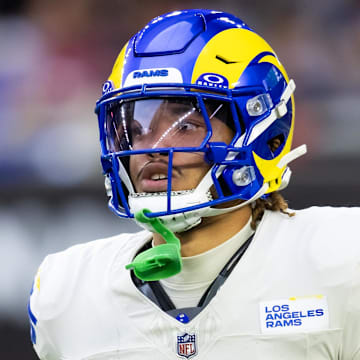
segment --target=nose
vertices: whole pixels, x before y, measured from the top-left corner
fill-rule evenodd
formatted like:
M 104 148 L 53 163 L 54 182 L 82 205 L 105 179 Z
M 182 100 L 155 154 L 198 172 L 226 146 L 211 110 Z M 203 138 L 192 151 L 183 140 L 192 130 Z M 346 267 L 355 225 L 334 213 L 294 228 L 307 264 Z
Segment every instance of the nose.
M 155 152 L 147 153 L 147 156 L 150 158 L 163 158 L 168 157 L 169 153 L 165 151 L 163 152 Z
M 133 142 L 133 149 L 150 149 L 165 148 L 174 146 L 173 143 L 174 139 L 171 139 L 171 128 L 167 129 L 160 129 L 156 128 L 158 129 L 153 129 L 149 130 L 145 133 L 140 136 L 134 137 Z

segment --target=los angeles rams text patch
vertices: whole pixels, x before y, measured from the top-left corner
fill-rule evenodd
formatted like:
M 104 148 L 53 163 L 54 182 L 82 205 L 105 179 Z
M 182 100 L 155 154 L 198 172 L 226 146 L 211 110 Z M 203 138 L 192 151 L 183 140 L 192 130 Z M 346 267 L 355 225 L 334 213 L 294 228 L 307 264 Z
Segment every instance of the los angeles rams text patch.
M 314 296 L 304 297 L 292 297 L 287 299 L 273 300 L 260 302 L 260 311 L 261 333 L 280 333 L 301 332 L 307 330 L 316 330 L 327 329 L 329 326 L 329 321 L 327 301 L 325 296 L 319 295 Z

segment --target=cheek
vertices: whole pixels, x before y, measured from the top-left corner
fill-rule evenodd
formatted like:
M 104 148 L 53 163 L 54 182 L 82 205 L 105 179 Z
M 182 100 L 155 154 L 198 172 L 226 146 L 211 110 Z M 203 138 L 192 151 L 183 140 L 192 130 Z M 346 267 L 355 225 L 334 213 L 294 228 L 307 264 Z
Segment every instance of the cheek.
M 173 164 L 174 166 L 185 167 L 194 167 L 201 166 L 204 162 L 205 164 L 204 158 L 204 154 L 200 152 L 196 153 L 176 152 L 174 152 L 173 159 Z
M 217 142 L 222 142 L 228 144 L 231 142 L 234 136 L 234 132 L 226 125 L 222 122 L 218 120 L 217 120 L 212 123 L 213 134 L 210 140 L 210 141 Z
M 179 154 L 174 154 L 174 158 L 173 162 L 174 166 L 178 167 L 183 175 L 179 180 L 188 184 L 187 188 L 191 188 L 197 186 L 200 181 L 208 171 L 211 166 L 205 162 L 203 153 L 177 153 Z M 178 159 L 175 155 L 179 155 Z
M 129 160 L 129 175 L 132 182 L 134 182 L 135 177 L 138 170 L 138 162 L 136 156 L 131 156 Z

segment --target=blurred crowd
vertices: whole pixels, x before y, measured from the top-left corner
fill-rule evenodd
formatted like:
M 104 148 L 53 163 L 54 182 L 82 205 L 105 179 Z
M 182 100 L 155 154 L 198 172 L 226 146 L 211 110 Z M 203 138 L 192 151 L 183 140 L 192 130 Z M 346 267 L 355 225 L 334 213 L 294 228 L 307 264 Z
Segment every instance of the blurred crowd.
M 360 151 L 360 124 L 358 112 L 360 92 L 360 2 L 356 0 L 275 0 L 271 2 L 247 0 L 198 1 L 182 0 L 133 1 L 67 0 L 56 1 L 42 0 L 1 0 L 0 5 L 0 265 L 0 319 L 12 319 L 25 324 L 26 299 L 36 267 L 47 252 L 59 250 L 69 245 L 126 230 L 134 231 L 136 227 L 120 221 L 107 212 L 101 185 L 100 154 L 96 119 L 93 109 L 116 56 L 126 41 L 152 18 L 162 13 L 185 8 L 212 8 L 231 12 L 241 18 L 269 41 L 297 85 L 295 146 L 307 142 L 310 153 L 300 164 L 300 169 L 322 168 L 311 180 L 305 171 L 298 171 L 297 184 L 328 183 L 333 176 L 338 184 L 345 186 L 360 175 L 360 170 L 337 165 L 358 162 Z M 331 168 L 321 164 L 332 164 L 332 158 L 338 162 Z
M 355 108 L 360 90 L 360 72 L 358 67 L 360 56 L 360 1 L 329 0 L 288 2 L 284 0 L 274 2 L 232 1 L 167 1 L 163 0 L 154 2 L 151 6 L 144 0 L 130 2 L 118 1 L 79 0 L 75 2 L 68 0 L 58 1 L 31 0 L 19 2 L 18 11 L 9 12 L 0 17 L 0 42 L 1 46 L 0 69 L 0 158 L 1 184 L 11 186 L 30 182 L 57 185 L 77 184 L 90 180 L 99 170 L 94 158 L 99 154 L 96 142 L 96 122 L 93 112 L 94 104 L 99 95 L 102 82 L 106 79 L 116 55 L 128 38 L 150 19 L 160 13 L 186 7 L 213 7 L 231 11 L 244 19 L 269 41 L 276 50 L 280 58 L 297 84 L 297 140 L 306 139 L 312 149 L 313 156 L 324 155 L 335 150 L 331 139 L 337 138 L 336 152 L 355 153 L 359 148 L 354 136 L 354 127 L 360 129 Z

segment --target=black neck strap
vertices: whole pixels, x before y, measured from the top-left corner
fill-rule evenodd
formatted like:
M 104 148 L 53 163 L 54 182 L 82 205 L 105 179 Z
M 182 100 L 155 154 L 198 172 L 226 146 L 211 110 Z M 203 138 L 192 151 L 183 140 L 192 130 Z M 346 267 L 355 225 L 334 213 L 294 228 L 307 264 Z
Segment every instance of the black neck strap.
M 160 307 L 165 312 L 182 322 L 189 322 L 202 311 L 216 294 L 219 289 L 224 283 L 249 246 L 254 236 L 254 233 L 234 254 L 226 264 L 202 296 L 197 306 L 188 308 L 183 308 L 177 309 L 161 285 L 159 281 L 142 281 L 136 277 L 133 271 L 131 271 L 131 276 L 134 283 L 139 290 L 152 301 Z M 139 251 L 141 252 L 151 247 L 151 243 L 149 242 Z

